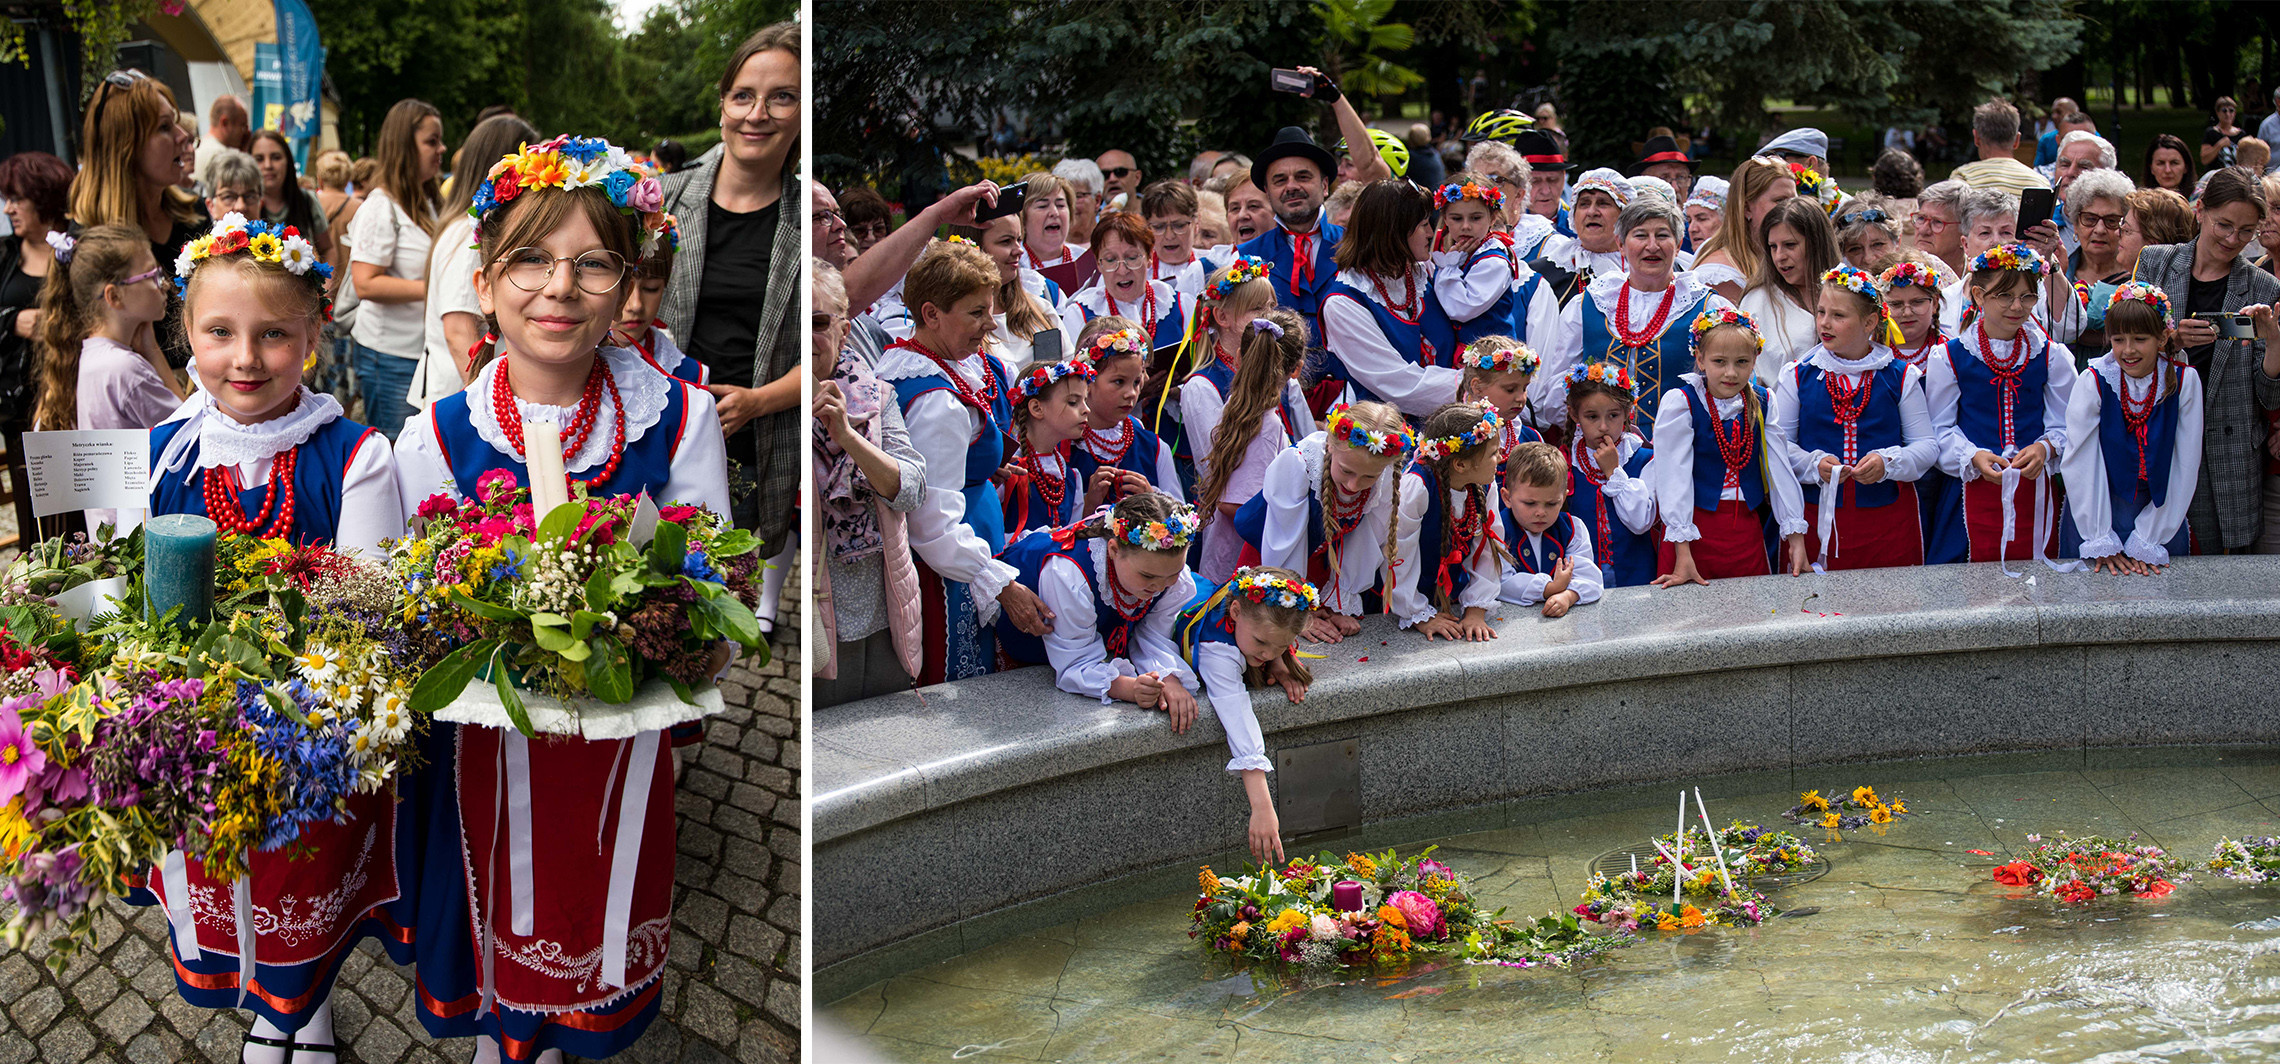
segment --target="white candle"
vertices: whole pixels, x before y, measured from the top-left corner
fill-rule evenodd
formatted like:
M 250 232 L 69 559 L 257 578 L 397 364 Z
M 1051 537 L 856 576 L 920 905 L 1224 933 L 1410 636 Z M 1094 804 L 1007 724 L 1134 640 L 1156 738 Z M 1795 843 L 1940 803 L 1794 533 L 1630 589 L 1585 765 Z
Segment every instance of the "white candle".
M 1629 855 L 1630 861 L 1630 873 L 1635 876 L 1637 873 L 1637 855 L 1633 853 Z
M 1683 863 L 1657 840 L 1650 840 L 1650 844 L 1654 846 L 1656 850 L 1672 863 L 1674 871 L 1673 905 L 1677 904 L 1680 899 L 1680 886 L 1683 881 L 1684 870 Z
M 1729 897 L 1736 896 L 1736 892 L 1728 872 L 1717 830 L 1712 824 L 1697 786 L 1694 790 L 1696 806 L 1708 834 L 1718 865 L 1718 869 Z
M 532 495 L 535 519 L 542 522 L 553 509 L 568 502 L 569 497 L 562 445 L 558 428 L 553 423 L 526 421 L 523 425 L 527 473 Z

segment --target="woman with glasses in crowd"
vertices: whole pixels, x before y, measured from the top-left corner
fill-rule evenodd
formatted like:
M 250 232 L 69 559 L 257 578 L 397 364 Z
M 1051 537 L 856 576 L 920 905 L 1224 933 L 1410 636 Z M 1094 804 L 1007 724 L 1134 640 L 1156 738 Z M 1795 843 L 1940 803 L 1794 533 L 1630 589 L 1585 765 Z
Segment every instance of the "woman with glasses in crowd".
M 1154 243 L 1153 232 L 1138 213 L 1123 212 L 1103 218 L 1094 231 L 1093 252 L 1100 271 L 1097 281 L 1068 299 L 1061 311 L 1065 338 L 1074 338 L 1089 320 L 1103 316 L 1119 316 L 1138 323 L 1152 348 L 1161 349 L 1179 344 L 1194 303 L 1167 282 L 1148 280 Z

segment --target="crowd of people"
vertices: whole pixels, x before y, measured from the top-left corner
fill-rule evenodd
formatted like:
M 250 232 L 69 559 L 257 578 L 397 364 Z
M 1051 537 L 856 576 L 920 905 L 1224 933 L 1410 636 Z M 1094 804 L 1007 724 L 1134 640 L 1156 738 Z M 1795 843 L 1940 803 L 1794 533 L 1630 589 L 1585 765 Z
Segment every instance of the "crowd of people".
M 1885 152 L 1867 189 L 1840 189 L 1820 130 L 1782 131 L 1721 178 L 1665 128 L 1647 131 L 1626 171 L 1570 163 L 1562 138 L 1519 111 L 1486 111 L 1465 126 L 1463 160 L 1425 182 L 1405 140 L 1368 128 L 1328 78 L 1307 70 L 1344 143 L 1327 148 L 1298 126 L 1245 151 L 1201 152 L 1183 175 L 1143 175 L 1129 150 L 1066 160 L 1015 185 L 961 188 L 897 225 L 871 189 L 814 190 L 814 477 L 821 508 L 813 540 L 823 644 L 815 655 L 817 707 L 1034 664 L 1063 691 L 1163 711 L 1179 732 L 1210 702 L 1250 802 L 1253 853 L 1280 854 L 1252 685 L 1302 698 L 1311 676 L 1295 647 L 1350 638 L 1372 612 L 1428 639 L 1488 640 L 1500 601 L 1559 618 L 1619 586 L 1679 587 L 1732 577 L 1969 561 L 2152 576 L 2189 553 L 2280 552 L 2280 325 L 2272 254 L 2280 245 L 2280 183 L 2243 164 L 2223 112 L 2203 155 L 2159 138 L 2135 181 L 2079 108 L 2059 114 L 2042 168 L 2020 160 L 2021 113 L 1998 98 L 1973 113 L 1974 159 L 1931 185 L 1907 152 Z
M 183 122 L 170 86 L 137 69 L 106 75 L 82 116 L 77 166 L 40 152 L 0 160 L 11 233 L 0 261 L 0 388 L 11 389 L 11 454 L 26 430 L 114 429 L 148 433 L 152 465 L 148 515 L 205 515 L 226 532 L 328 546 L 374 559 L 437 494 L 468 500 L 529 479 L 522 425 L 548 421 L 560 428 L 567 476 L 592 493 L 710 509 L 784 553 L 759 612 L 772 617 L 793 548 L 790 512 L 800 466 L 799 249 L 797 154 L 802 106 L 799 26 L 788 21 L 757 31 L 734 52 L 717 82 L 721 145 L 676 168 L 576 132 L 544 132 L 502 107 L 478 116 L 454 151 L 437 108 L 410 98 L 388 110 L 370 159 L 319 152 L 305 180 L 282 133 L 250 129 L 242 101 L 216 101 L 205 138 Z M 144 901 L 166 907 L 178 992 L 193 1005 L 254 1011 L 242 1058 L 254 1064 L 355 1058 L 333 1038 L 330 987 L 348 951 L 369 936 L 417 975 L 417 1015 L 435 1038 L 474 1037 L 477 1061 L 610 1057 L 631 1045 L 658 1013 L 674 876 L 676 747 L 702 738 L 688 727 L 615 741 L 524 742 L 510 731 L 438 723 L 426 729 L 417 764 L 381 793 L 349 799 L 312 845 L 250 856 L 245 878 L 215 878 L 194 858 L 152 866 Z M 544 780 L 514 812 L 519 822 L 596 824 L 582 849 L 570 833 L 493 833 L 493 770 Z M 624 837 L 627 874 L 590 875 L 595 839 Z M 86 513 L 84 532 L 100 535 L 141 515 Z

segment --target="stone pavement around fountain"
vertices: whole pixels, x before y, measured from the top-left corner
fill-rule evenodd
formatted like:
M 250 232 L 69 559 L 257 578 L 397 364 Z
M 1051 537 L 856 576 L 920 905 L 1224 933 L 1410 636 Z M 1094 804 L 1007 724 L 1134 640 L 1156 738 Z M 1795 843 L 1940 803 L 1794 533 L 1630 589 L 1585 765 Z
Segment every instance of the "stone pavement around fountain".
M 660 1016 L 637 1044 L 619 1059 L 645 1064 L 786 1064 L 799 1060 L 801 1005 L 801 791 L 799 583 L 795 575 L 784 587 L 785 620 L 771 641 L 776 655 L 765 669 L 736 664 L 723 683 L 727 712 L 707 720 L 705 742 L 689 748 L 678 796 L 679 844 L 674 925 Z M 237 1062 L 248 1013 L 193 1008 L 176 996 L 161 911 L 116 905 L 99 919 L 98 951 L 78 958 L 58 976 L 42 966 L 38 948 L 0 954 L 0 1064 Z M 341 1064 L 443 1064 L 471 1059 L 472 1041 L 436 1042 L 418 1023 L 409 973 L 368 942 L 345 962 L 334 1000 Z

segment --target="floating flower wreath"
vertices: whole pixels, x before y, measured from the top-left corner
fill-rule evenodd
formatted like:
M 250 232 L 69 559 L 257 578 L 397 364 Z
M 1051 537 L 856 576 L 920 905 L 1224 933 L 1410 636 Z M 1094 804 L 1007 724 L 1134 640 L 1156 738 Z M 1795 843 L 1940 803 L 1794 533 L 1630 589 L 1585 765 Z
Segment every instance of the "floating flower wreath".
M 1088 383 L 1096 378 L 1096 371 L 1090 363 L 1081 358 L 1065 361 L 1035 364 L 1017 380 L 1014 387 L 1017 403 L 1039 398 L 1053 386 L 1074 376 Z
M 2048 273 L 2048 265 L 2039 253 L 2027 245 L 2016 243 L 2007 243 L 1992 248 L 1975 257 L 1969 265 L 1969 273 L 1975 273 L 1992 270 L 2005 270 L 2027 272 L 2039 278 Z
M 1501 209 L 1504 197 L 1501 189 L 1493 185 L 1484 185 L 1468 182 L 1462 184 L 1451 182 L 1436 188 L 1433 194 L 1433 206 L 1436 211 L 1466 199 L 1471 199 L 1483 203 L 1492 211 Z
M 1205 292 L 1206 296 L 1215 301 L 1225 299 L 1238 285 L 1268 276 L 1268 264 L 1261 256 L 1239 256 L 1227 267 L 1222 277 L 1207 284 Z
M 1253 603 L 1276 606 L 1288 609 L 1313 609 L 1319 605 L 1319 597 L 1315 586 L 1303 580 L 1294 580 L 1269 573 L 1256 568 L 1245 568 L 1237 573 L 1233 581 L 1235 592 Z
M 1635 398 L 1637 393 L 1636 383 L 1628 368 L 1619 364 L 1603 362 L 1576 365 L 1566 376 L 1569 388 L 1586 383 L 1595 383 L 1618 388 Z
M 1738 326 L 1749 331 L 1759 352 L 1763 351 L 1764 339 L 1754 318 L 1730 305 L 1722 305 L 1699 314 L 1691 324 L 1689 331 L 1689 354 L 1697 351 L 1705 335 L 1713 329 L 1729 326 Z
M 332 266 L 318 260 L 314 246 L 295 227 L 260 221 L 249 222 L 238 212 L 230 212 L 215 224 L 211 232 L 185 244 L 174 265 L 177 278 L 188 279 L 198 264 L 206 260 L 248 251 L 255 260 L 279 266 L 294 276 L 304 277 L 314 272 L 320 284 L 332 277 Z
M 581 138 L 564 134 L 500 159 L 489 170 L 482 184 L 475 190 L 469 213 L 476 219 L 473 240 L 479 246 L 482 241 L 483 218 L 526 191 L 549 187 L 570 190 L 599 187 L 619 210 L 636 217 L 645 235 L 643 255 L 655 247 L 665 227 L 662 186 L 632 155 L 600 138 Z
M 1515 342 L 1501 342 L 1504 338 L 1486 337 L 1467 345 L 1459 355 L 1460 367 L 1486 372 L 1506 374 L 1513 373 L 1533 374 L 1540 367 L 1541 357 L 1526 344 Z
M 1146 358 L 1152 351 L 1133 330 L 1125 329 L 1101 333 L 1093 338 L 1084 351 L 1077 356 L 1078 361 L 1093 365 L 1104 359 L 1126 355 Z
M 1465 450 L 1497 441 L 1503 421 L 1492 406 L 1480 403 L 1481 419 L 1466 432 L 1453 436 L 1423 440 L 1417 444 L 1416 460 L 1429 463 L 1453 456 Z
M 1403 454 L 1416 446 L 1415 436 L 1404 424 L 1390 430 L 1366 430 L 1355 423 L 1346 404 L 1340 404 L 1331 409 L 1327 422 L 1328 436 L 1334 440 L 1341 440 L 1352 446 L 1377 456 L 1389 456 Z
M 1894 289 L 1911 285 L 1923 288 L 1932 293 L 1936 300 L 1940 295 L 1941 286 L 1936 272 L 1919 263 L 1911 261 L 1903 261 L 1884 271 L 1877 282 L 1887 295 Z
M 2107 306 L 2109 312 L 2113 307 L 2126 302 L 2140 302 L 2154 308 L 2160 315 L 2165 325 L 2174 325 L 2175 321 L 2171 302 L 2165 291 L 2157 286 L 2137 281 L 2131 281 L 2118 286 L 2109 298 Z
M 1144 523 L 1110 517 L 1109 527 L 1116 541 L 1151 551 L 1166 551 L 1188 547 L 1202 523 L 1196 508 L 1186 504 L 1175 505 L 1172 513 L 1163 519 Z

